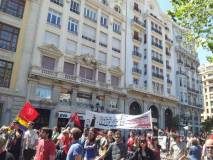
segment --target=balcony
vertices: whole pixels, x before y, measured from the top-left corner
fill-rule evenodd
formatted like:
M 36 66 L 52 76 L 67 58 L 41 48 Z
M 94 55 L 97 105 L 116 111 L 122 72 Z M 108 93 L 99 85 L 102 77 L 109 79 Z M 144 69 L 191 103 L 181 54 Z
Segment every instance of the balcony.
M 96 81 L 94 80 L 92 80 L 80 77 L 80 82 L 85 83 L 91 85 L 96 85 Z
M 142 42 L 142 38 L 138 36 L 134 35 L 133 36 L 133 40 L 138 41 L 140 44 Z
M 187 87 L 187 89 L 189 92 L 193 92 L 194 93 L 199 94 L 199 90 L 197 90 L 193 88 Z
M 134 56 L 136 56 L 140 58 L 142 57 L 142 54 L 137 51 L 133 51 L 132 54 Z
M 142 70 L 136 67 L 133 67 L 132 70 L 133 73 L 142 74 Z
M 167 79 L 167 83 L 172 84 L 172 81 L 169 79 Z
M 154 73 L 153 71 L 152 76 L 163 80 L 164 79 L 163 75 L 158 74 L 160 73 Z
M 151 30 L 161 35 L 162 35 L 162 32 L 152 27 Z
M 168 37 L 166 34 L 165 37 L 166 42 L 170 43 L 168 44 L 173 44 L 173 41 L 169 38 Z
M 163 64 L 163 60 L 160 59 L 155 57 L 152 57 L 152 61 L 153 60 L 159 63 Z
M 133 18 L 132 20 L 132 24 L 138 26 L 143 29 L 147 28 L 146 27 L 145 24 L 136 18 Z
M 167 64 L 166 67 L 167 69 L 171 70 L 171 66 Z
M 160 45 L 154 42 L 152 42 L 152 45 L 161 49 L 162 49 L 164 48 Z
M 94 43 L 97 42 L 95 40 L 86 36 L 82 35 L 82 38 Z

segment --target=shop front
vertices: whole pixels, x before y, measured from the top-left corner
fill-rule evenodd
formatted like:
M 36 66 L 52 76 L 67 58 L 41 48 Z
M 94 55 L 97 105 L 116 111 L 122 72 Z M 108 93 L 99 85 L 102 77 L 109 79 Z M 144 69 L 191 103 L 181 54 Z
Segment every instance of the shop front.
M 57 122 L 57 126 L 60 127 L 66 127 L 68 123 L 72 113 L 70 112 L 59 111 L 57 114 L 57 119 L 58 117 Z M 80 119 L 82 128 L 84 127 L 84 114 L 80 113 L 78 113 L 78 115 Z M 74 124 L 73 126 L 75 126 Z

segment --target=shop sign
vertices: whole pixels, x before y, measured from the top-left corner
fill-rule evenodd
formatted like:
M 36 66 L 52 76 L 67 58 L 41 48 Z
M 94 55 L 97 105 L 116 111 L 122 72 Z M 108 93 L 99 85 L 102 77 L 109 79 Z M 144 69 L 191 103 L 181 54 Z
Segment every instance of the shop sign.
M 69 119 L 71 115 L 71 113 L 69 112 L 58 112 L 58 118 L 62 118 Z
M 87 99 L 92 99 L 92 95 L 91 94 L 79 92 L 78 94 L 77 92 L 77 97 Z

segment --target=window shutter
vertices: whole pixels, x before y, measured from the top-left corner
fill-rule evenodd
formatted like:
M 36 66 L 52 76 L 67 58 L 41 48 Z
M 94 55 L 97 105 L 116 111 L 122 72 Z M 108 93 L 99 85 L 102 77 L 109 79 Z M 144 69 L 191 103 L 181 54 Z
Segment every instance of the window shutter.
M 74 73 L 74 64 L 73 64 L 66 62 L 64 64 L 64 73 L 66 74 L 73 75 Z

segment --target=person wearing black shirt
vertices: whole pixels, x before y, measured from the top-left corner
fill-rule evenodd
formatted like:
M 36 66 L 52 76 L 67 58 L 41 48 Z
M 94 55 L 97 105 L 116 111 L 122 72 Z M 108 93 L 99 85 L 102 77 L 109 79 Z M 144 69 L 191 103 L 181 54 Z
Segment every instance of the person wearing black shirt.
M 15 160 L 12 154 L 6 151 L 4 145 L 5 147 L 6 140 L 2 137 L 0 135 L 0 160 Z

